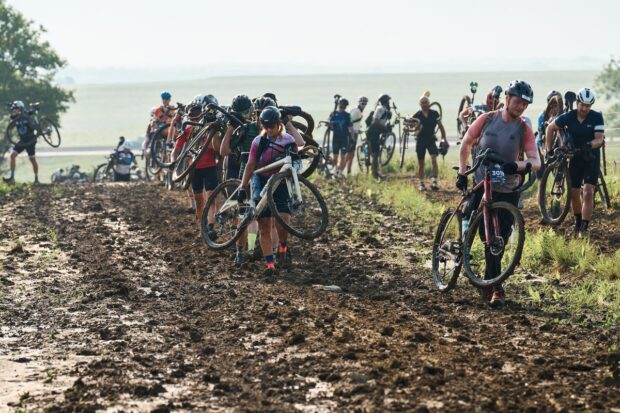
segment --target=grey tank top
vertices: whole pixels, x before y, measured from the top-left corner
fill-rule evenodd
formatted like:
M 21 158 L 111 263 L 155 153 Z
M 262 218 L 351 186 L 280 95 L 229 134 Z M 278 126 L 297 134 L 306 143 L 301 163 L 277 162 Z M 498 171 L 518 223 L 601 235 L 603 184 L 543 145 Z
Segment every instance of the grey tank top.
M 514 162 L 518 160 L 522 146 L 523 132 L 524 122 L 520 119 L 510 122 L 505 122 L 502 118 L 502 111 L 498 111 L 493 114 L 493 118 L 484 130 L 483 135 L 480 140 L 478 145 L 475 149 L 477 153 L 484 149 L 489 148 L 498 153 L 505 162 Z M 496 192 L 510 192 L 519 185 L 520 179 L 520 175 L 506 175 L 506 182 L 503 184 L 493 184 L 493 190 Z M 474 174 L 475 182 L 480 182 L 484 179 L 485 173 L 485 169 L 482 165 Z

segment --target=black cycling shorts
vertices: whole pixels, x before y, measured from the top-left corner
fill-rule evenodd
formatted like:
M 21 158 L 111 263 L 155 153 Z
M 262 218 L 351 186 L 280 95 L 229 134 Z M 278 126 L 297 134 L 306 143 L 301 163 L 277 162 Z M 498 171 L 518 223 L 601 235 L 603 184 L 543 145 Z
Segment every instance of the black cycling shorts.
M 13 151 L 19 154 L 25 150 L 26 150 L 27 153 L 29 157 L 35 156 L 35 149 L 36 141 L 29 145 L 24 145 L 19 142 L 13 146 Z
M 348 152 L 349 144 L 349 140 L 346 136 L 334 135 L 333 137 L 332 144 L 332 148 L 333 154 L 345 153 Z
M 424 160 L 426 152 L 427 150 L 430 155 L 438 156 L 438 150 L 437 145 L 435 139 L 431 138 L 432 139 L 416 139 L 416 151 L 418 160 Z
M 121 174 L 115 171 L 114 172 L 114 181 L 117 182 L 129 182 L 130 180 L 130 173 L 126 174 Z
M 215 189 L 218 184 L 217 167 L 211 167 L 209 168 L 195 169 L 194 174 L 192 180 L 192 188 L 194 193 L 197 194 L 201 193 L 204 191 L 211 191 Z
M 597 185 L 598 179 L 600 172 L 600 149 L 591 151 L 591 156 L 584 156 L 581 154 L 576 154 L 569 162 L 569 172 L 571 179 L 572 188 L 576 189 L 581 188 L 582 184 L 586 184 Z
M 286 213 L 290 214 L 289 199 L 290 201 L 288 190 L 284 181 L 283 180 L 275 191 L 273 195 L 276 208 L 279 213 Z M 273 216 L 269 207 L 266 207 L 261 213 L 258 218 L 269 218 Z M 264 177 L 260 177 L 260 188 L 262 188 L 267 184 L 268 178 Z M 259 190 L 255 192 L 260 192 L 260 189 Z

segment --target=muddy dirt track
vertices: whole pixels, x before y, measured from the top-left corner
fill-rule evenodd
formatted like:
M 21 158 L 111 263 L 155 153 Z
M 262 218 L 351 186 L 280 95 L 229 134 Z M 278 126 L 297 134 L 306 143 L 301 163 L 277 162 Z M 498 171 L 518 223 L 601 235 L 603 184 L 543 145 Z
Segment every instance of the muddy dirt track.
M 314 243 L 293 240 L 291 246 L 296 266 L 270 281 L 262 277 L 262 262 L 239 269 L 232 267 L 233 251 L 213 252 L 201 244 L 194 221 L 182 212 L 186 205 L 181 195 L 151 184 L 36 188 L 30 191 L 18 191 L 0 200 L 0 412 L 17 410 L 59 412 L 90 411 L 274 411 L 278 412 L 365 411 L 620 411 L 620 360 L 607 349 L 619 341 L 618 330 L 554 322 L 563 314 L 546 314 L 511 302 L 502 310 L 490 310 L 465 283 L 450 295 L 437 294 L 425 265 L 431 246 L 428 228 L 414 228 L 367 199 L 354 196 L 346 185 L 321 186 L 330 207 L 330 230 Z M 327 291 L 316 285 L 339 285 L 342 292 Z

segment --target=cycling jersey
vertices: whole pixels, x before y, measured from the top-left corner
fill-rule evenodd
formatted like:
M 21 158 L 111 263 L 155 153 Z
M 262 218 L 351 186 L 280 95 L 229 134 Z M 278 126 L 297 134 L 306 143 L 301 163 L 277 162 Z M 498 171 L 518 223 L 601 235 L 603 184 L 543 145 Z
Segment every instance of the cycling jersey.
M 117 156 L 115 168 L 115 172 L 120 175 L 129 175 L 131 171 L 131 166 L 136 156 L 130 151 L 126 152 L 123 150 L 119 150 L 121 151 L 117 151 Z
M 421 125 L 421 128 L 417 136 L 417 139 L 427 141 L 431 140 L 435 140 L 435 129 L 438 123 L 440 116 L 438 112 L 434 110 L 430 109 L 428 112 L 428 116 L 425 116 L 422 110 L 420 110 L 413 115 L 413 117 L 419 120 Z
M 470 136 L 480 136 L 478 143 L 475 148 L 478 152 L 484 149 L 489 148 L 498 153 L 505 163 L 518 161 L 522 149 L 527 152 L 536 150 L 536 144 L 532 128 L 522 117 L 516 120 L 509 122 L 503 120 L 503 110 L 485 113 L 476 119 L 469 129 Z M 493 191 L 506 193 L 511 192 L 518 184 L 520 179 L 518 175 L 507 175 L 505 184 L 494 184 Z M 485 176 L 485 169 L 481 167 L 477 169 L 474 175 L 475 182 L 481 182 Z M 491 121 L 486 125 L 489 114 L 494 114 Z
M 259 128 L 256 122 L 250 122 L 246 125 L 245 130 L 241 128 L 241 133 L 237 132 L 231 137 L 230 144 L 230 149 L 238 154 L 246 152 L 250 152 L 251 147 L 254 139 L 259 133 Z
M 353 108 L 350 113 L 350 118 L 354 131 L 355 134 L 358 134 L 360 130 L 362 124 L 363 116 L 362 110 L 358 107 Z
M 257 161 L 256 169 L 259 169 L 274 162 L 280 158 L 284 152 L 284 148 L 288 145 L 296 145 L 295 140 L 289 133 L 284 133 L 277 137 L 274 142 L 267 134 L 264 138 L 262 135 L 257 136 L 253 141 L 251 146 L 249 158 Z M 261 173 L 260 176 L 267 177 L 273 175 L 278 172 L 278 168 L 274 168 L 274 169 Z M 267 143 L 264 150 L 259 155 L 259 150 L 261 139 L 266 139 Z
M 591 110 L 586 117 L 583 122 L 579 122 L 578 117 L 578 111 L 575 109 L 558 116 L 555 120 L 555 124 L 560 128 L 564 128 L 566 127 L 572 139 L 574 145 L 578 147 L 582 146 L 588 142 L 594 140 L 594 136 L 596 132 L 604 133 L 604 121 L 602 113 Z
M 19 136 L 20 142 L 29 142 L 35 138 L 35 134 L 36 126 L 34 122 L 31 117 L 25 114 L 23 114 L 14 120 L 15 122 L 15 128 Z
M 161 105 L 155 110 L 154 117 L 160 125 L 164 123 L 170 123 L 173 117 L 176 110 L 177 109 L 169 106 L 163 107 L 165 106 Z
M 338 138 L 342 138 L 346 139 L 350 134 L 349 129 L 352 125 L 351 119 L 351 115 L 347 112 L 343 111 L 337 111 L 332 114 L 331 118 L 331 122 L 333 133 L 334 139 Z

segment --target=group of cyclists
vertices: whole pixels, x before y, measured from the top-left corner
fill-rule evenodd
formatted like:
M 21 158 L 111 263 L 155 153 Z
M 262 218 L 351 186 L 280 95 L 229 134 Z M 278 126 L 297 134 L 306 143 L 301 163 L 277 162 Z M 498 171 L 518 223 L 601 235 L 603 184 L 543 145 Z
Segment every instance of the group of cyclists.
M 490 149 L 502 160 L 501 170 L 506 179 L 492 188 L 491 201 L 519 205 L 519 193 L 512 191 L 521 175 L 539 172 L 553 158 L 555 150 L 569 142 L 578 150 L 570 161 L 571 201 L 576 234 L 587 234 L 593 211 L 593 197 L 601 162 L 600 149 L 604 143 L 604 122 L 602 114 L 591 109 L 596 96 L 590 88 L 583 88 L 574 96 L 578 108 L 565 111 L 561 93 L 554 91 L 548 92 L 546 109 L 539 115 L 536 134 L 531 123 L 523 114 L 535 96 L 528 82 L 515 80 L 504 90 L 497 85 L 487 93 L 485 104 L 464 108 L 458 116 L 464 130 L 459 153 L 459 163 L 455 186 L 464 191 L 468 186 L 467 168 L 477 154 Z M 232 116 L 224 117 L 225 126 L 205 145 L 206 149 L 197 155 L 188 193 L 192 203 L 190 210 L 200 224 L 208 198 L 221 181 L 240 178 L 241 183 L 236 196 L 239 203 L 260 198 L 261 191 L 275 171 L 253 174 L 257 170 L 280 158 L 287 148 L 297 153 L 307 142 L 292 121 L 293 115 L 279 108 L 274 94 L 266 93 L 253 99 L 246 95 L 236 95 L 227 109 Z M 355 107 L 349 112 L 347 99 L 340 97 L 329 121 L 333 135 L 332 150 L 336 178 L 350 172 L 363 121 L 367 127 L 365 132 L 370 151 L 373 177 L 380 180 L 379 152 L 380 135 L 386 132 L 391 116 L 390 95 L 381 94 L 370 114 L 365 119 L 364 112 L 370 100 L 364 96 L 359 98 Z M 143 150 L 148 151 L 150 141 L 157 132 L 164 132 L 168 145 L 172 145 L 171 166 L 204 125 L 216 120 L 219 101 L 211 94 L 196 96 L 188 105 L 171 105 L 171 94 L 166 91 L 161 94 L 161 105 L 152 109 Z M 255 218 L 236 242 L 235 266 L 241 266 L 251 259 L 264 258 L 266 275 L 273 275 L 278 267 L 286 268 L 293 264 L 288 240 L 288 232 L 272 218 L 272 212 L 267 208 Z M 446 133 L 438 112 L 431 109 L 428 93 L 419 98 L 420 109 L 412 117 L 421 126 L 417 129 L 416 150 L 418 164 L 419 190 L 424 191 L 424 158 L 428 151 L 432 162 L 432 190 L 439 189 L 438 178 L 436 129 L 441 132 L 441 145 L 448 145 Z M 29 156 L 38 183 L 38 167 L 35 157 L 34 125 L 21 101 L 10 104 L 10 119 L 15 122 L 20 141 L 14 145 L 10 158 L 10 176 L 3 179 L 13 183 L 16 156 L 25 150 Z M 115 180 L 127 180 L 129 167 L 136 161 L 128 147 L 119 148 L 121 162 Z M 286 188 L 282 185 L 273 194 L 278 215 L 286 217 L 290 212 Z M 491 306 L 503 306 L 504 290 L 500 283 L 483 291 Z M 486 271 L 491 279 L 500 269 L 501 257 L 485 249 Z M 510 217 L 499 216 L 501 237 L 508 238 L 513 224 Z M 468 211 L 475 210 L 483 197 L 480 189 L 469 200 Z M 212 231 L 215 223 L 214 211 L 208 210 L 207 231 Z M 481 182 L 484 178 L 484 171 L 475 171 L 474 181 Z M 225 170 L 218 166 L 225 157 L 227 161 Z

